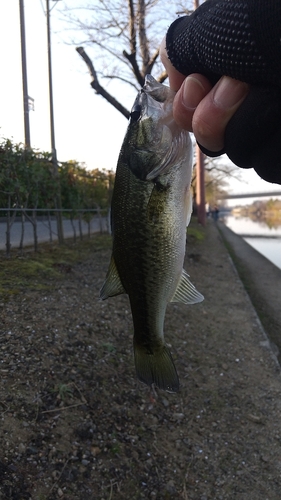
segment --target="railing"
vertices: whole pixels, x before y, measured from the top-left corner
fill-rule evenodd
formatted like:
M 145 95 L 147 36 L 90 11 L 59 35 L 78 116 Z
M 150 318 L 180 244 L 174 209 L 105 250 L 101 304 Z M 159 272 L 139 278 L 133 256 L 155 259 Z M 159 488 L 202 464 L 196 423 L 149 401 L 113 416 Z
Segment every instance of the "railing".
M 274 191 L 269 191 L 257 192 L 247 193 L 233 194 L 229 194 L 221 195 L 218 199 L 222 200 L 227 199 L 231 199 L 250 198 L 257 198 L 268 197 L 281 196 L 281 190 L 279 189 L 280 190 L 275 189 Z
M 108 210 L 98 208 L 92 209 L 80 209 L 76 210 L 68 209 L 37 209 L 15 208 L 0 208 L 0 250 L 6 249 L 6 255 L 9 256 L 12 248 L 17 248 L 21 253 L 24 246 L 33 245 L 36 252 L 40 242 L 53 241 L 58 239 L 57 222 L 57 215 L 60 211 L 62 214 L 64 238 L 73 238 L 75 242 L 78 237 L 81 241 L 86 234 L 89 238 L 91 234 L 98 232 L 109 232 L 110 228 Z

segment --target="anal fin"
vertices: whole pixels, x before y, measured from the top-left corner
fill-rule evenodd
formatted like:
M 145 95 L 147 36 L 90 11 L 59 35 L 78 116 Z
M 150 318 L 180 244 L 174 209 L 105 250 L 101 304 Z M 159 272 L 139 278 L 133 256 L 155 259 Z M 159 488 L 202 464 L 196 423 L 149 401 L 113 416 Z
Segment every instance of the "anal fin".
M 185 304 L 193 304 L 198 303 L 204 300 L 204 296 L 199 292 L 197 290 L 194 285 L 190 282 L 189 277 L 185 270 L 183 269 L 177 288 L 174 295 L 171 300 L 171 302 L 181 302 Z

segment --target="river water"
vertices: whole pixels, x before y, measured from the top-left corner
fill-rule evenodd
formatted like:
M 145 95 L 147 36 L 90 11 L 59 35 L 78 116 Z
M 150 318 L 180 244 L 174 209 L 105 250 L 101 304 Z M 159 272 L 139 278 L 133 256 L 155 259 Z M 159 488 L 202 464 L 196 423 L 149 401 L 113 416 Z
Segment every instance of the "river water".
M 245 217 L 236 217 L 232 215 L 228 215 L 223 218 L 224 223 L 235 233 L 243 237 L 248 244 L 249 244 L 279 268 L 281 269 L 281 219 L 280 222 L 280 226 L 276 228 L 271 228 L 264 222 L 257 222 Z

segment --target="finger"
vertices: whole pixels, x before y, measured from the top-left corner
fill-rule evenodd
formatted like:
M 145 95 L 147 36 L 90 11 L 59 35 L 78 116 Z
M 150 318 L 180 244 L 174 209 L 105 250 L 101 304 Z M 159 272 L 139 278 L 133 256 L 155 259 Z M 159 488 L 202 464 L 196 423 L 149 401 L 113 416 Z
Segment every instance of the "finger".
M 207 96 L 199 103 L 193 115 L 192 126 L 194 134 L 198 142 L 205 148 L 213 152 L 222 150 L 224 146 L 224 137 L 226 125 L 239 107 L 248 94 L 250 88 L 248 84 L 228 77 L 222 77 Z
M 160 57 L 163 64 L 167 72 L 169 79 L 169 84 L 171 89 L 175 91 L 178 91 L 185 78 L 185 76 L 176 70 L 170 61 L 167 55 L 166 48 L 166 36 L 162 41 L 160 47 Z
M 194 113 L 196 108 L 200 102 L 208 93 L 211 90 L 212 86 L 208 79 L 202 75 L 198 74 L 192 74 L 185 79 L 180 89 L 176 95 L 174 100 L 173 111 L 175 121 L 177 122 L 179 126 L 192 132 L 192 121 Z

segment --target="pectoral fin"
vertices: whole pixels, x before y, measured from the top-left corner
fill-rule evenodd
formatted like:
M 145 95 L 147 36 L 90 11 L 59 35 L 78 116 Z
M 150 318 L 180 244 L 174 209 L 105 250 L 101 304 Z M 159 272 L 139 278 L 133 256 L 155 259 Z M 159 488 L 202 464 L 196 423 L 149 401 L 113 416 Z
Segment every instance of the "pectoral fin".
M 170 302 L 181 302 L 185 304 L 192 304 L 200 302 L 204 300 L 204 296 L 198 292 L 194 285 L 190 282 L 189 277 L 185 270 L 183 269 L 176 291 Z
M 126 292 L 122 284 L 116 267 L 115 262 L 113 257 L 111 257 L 111 259 L 105 282 L 102 287 L 100 291 L 100 297 L 103 301 L 104 300 L 109 297 L 112 297 Z

